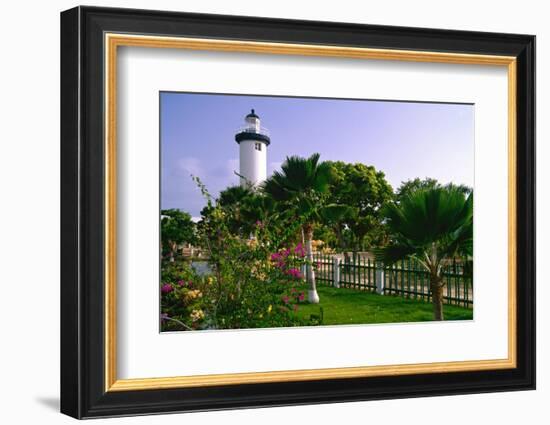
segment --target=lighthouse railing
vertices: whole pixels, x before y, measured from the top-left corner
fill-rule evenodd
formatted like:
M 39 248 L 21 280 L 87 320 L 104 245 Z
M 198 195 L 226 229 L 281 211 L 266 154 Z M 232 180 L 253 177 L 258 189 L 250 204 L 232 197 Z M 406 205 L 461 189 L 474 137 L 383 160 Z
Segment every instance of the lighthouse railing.
M 245 133 L 261 134 L 269 137 L 270 133 L 268 129 L 264 127 L 246 126 L 239 128 L 236 132 L 236 134 Z

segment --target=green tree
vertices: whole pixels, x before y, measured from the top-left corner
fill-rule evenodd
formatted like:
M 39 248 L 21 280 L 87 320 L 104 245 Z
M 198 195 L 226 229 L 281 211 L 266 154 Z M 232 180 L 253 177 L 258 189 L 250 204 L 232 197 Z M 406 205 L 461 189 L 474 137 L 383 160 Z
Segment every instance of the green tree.
M 170 256 L 170 261 L 174 261 L 174 256 L 178 245 L 185 243 L 190 243 L 192 244 L 196 242 L 196 226 L 189 214 L 178 209 L 168 209 L 166 210 L 161 210 L 161 240 L 163 252 L 166 248 Z
M 345 251 L 349 249 L 356 250 L 365 245 L 380 244 L 384 236 L 384 227 L 381 222 L 380 211 L 381 207 L 393 198 L 393 190 L 390 184 L 386 181 L 384 173 L 362 163 L 347 163 L 339 162 L 330 162 L 333 178 L 329 186 L 329 198 L 328 202 L 341 205 L 347 205 L 349 208 L 346 214 L 342 215 L 336 221 L 332 216 L 328 223 L 333 229 L 340 248 Z
M 432 189 L 444 187 L 449 188 L 455 188 L 459 191 L 466 195 L 468 195 L 472 192 L 472 188 L 461 184 L 457 185 L 452 183 L 448 183 L 447 185 L 443 185 L 435 179 L 427 177 L 423 179 L 417 178 L 413 179 L 402 182 L 398 189 L 396 191 L 396 197 L 398 201 L 403 198 L 418 190 L 423 189 Z
M 227 220 L 226 224 L 230 232 L 237 235 L 248 237 L 252 231 L 252 227 L 256 220 L 251 218 L 249 212 L 251 205 L 254 201 L 253 198 L 257 196 L 251 188 L 238 185 L 231 186 L 221 191 L 216 204 L 226 212 Z
M 273 221 L 276 215 L 275 204 L 272 198 L 252 188 L 238 185 L 231 186 L 221 191 L 219 196 L 215 203 L 224 213 L 226 218 L 225 224 L 230 232 L 235 235 L 245 238 L 249 238 L 255 231 L 257 227 Z M 213 205 L 207 205 L 201 212 L 202 217 L 206 217 L 212 211 Z
M 302 228 L 305 241 L 307 262 L 306 272 L 307 280 L 309 284 L 308 299 L 310 303 L 318 303 L 319 299 L 316 289 L 315 273 L 312 266 L 313 262 L 312 241 L 315 224 L 320 221 L 322 212 L 331 209 L 335 211 L 342 207 L 335 205 L 327 205 L 327 198 L 330 182 L 332 178 L 332 169 L 329 163 L 319 161 L 320 157 L 319 153 L 315 153 L 308 158 L 293 156 L 287 157 L 281 168 L 281 171 L 275 171 L 271 177 L 264 182 L 263 187 L 264 192 L 270 196 L 276 201 L 282 203 L 286 209 L 293 211 L 297 219 L 302 222 Z
M 473 246 L 473 194 L 466 196 L 457 187 L 440 187 L 416 190 L 401 199 L 399 203 L 392 203 L 387 205 L 382 209 L 392 236 L 389 246 L 375 250 L 377 259 L 389 264 L 408 257 L 414 258 L 429 272 L 430 286 L 433 304 L 435 320 L 443 320 L 443 288 L 445 284 L 442 274 L 442 269 L 446 261 L 458 256 L 471 258 Z
M 225 189 L 221 191 L 218 199 L 218 204 L 223 207 L 241 204 L 245 199 L 251 197 L 255 193 L 249 188 L 238 185 L 230 186 Z

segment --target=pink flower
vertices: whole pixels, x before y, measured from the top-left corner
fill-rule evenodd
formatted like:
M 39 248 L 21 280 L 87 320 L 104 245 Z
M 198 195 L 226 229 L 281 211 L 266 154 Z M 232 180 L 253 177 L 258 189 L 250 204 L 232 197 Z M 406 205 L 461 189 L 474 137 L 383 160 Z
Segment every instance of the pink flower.
M 305 297 L 303 292 L 299 292 L 301 293 L 298 296 L 298 300 L 300 301 L 304 301 Z
M 290 303 L 289 302 L 289 297 L 286 295 L 285 294 L 282 298 L 282 301 L 286 304 Z
M 278 253 L 272 253 L 270 258 L 271 258 L 272 261 L 278 261 L 281 257 L 282 256 Z
M 291 276 L 296 278 L 300 278 L 301 276 L 300 270 L 296 268 L 291 268 L 293 269 L 289 269 L 286 273 Z
M 186 285 L 185 281 L 181 280 L 179 280 L 178 283 L 179 286 L 183 286 Z
M 172 285 L 168 283 L 166 283 L 161 287 L 161 291 L 163 294 L 167 294 L 173 291 L 173 289 L 174 289 Z
M 304 257 L 305 255 L 305 251 L 303 246 L 302 243 L 298 243 L 294 250 L 294 253 L 300 256 L 300 257 Z

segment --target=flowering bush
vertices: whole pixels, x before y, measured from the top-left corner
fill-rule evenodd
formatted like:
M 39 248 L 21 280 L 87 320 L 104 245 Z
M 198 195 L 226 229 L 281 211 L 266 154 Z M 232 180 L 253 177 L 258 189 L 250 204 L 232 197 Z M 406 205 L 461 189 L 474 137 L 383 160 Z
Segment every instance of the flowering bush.
M 266 258 L 259 244 L 251 244 L 238 238 L 225 239 L 223 258 L 219 258 L 211 275 L 199 276 L 188 263 L 180 261 L 174 262 L 165 261 L 162 265 L 162 282 L 160 286 L 161 302 L 161 327 L 162 331 L 213 329 L 227 329 L 292 326 L 306 325 L 306 321 L 295 314 L 305 299 L 304 292 L 295 288 L 304 282 L 300 269 L 306 263 L 301 244 L 291 249 L 282 249 Z M 239 258 L 238 263 L 233 258 Z
M 196 179 L 198 185 L 209 202 L 202 213 L 202 219 L 197 226 L 197 235 L 200 245 L 207 253 L 211 273 L 206 276 L 198 276 L 188 264 L 181 262 L 163 262 L 161 290 L 161 318 L 162 330 L 229 329 L 302 326 L 311 323 L 299 315 L 299 304 L 305 302 L 305 292 L 298 288 L 304 284 L 302 272 L 307 262 L 305 248 L 301 243 L 292 242 L 301 231 L 303 217 L 298 219 L 287 211 L 271 212 L 262 209 L 262 199 L 258 198 L 251 204 L 257 210 L 246 211 L 242 204 L 239 208 L 239 215 L 257 213 L 262 217 L 248 221 L 254 224 L 248 228 L 236 224 L 235 212 L 212 201 L 205 187 Z
M 176 330 L 188 330 L 203 329 L 208 327 L 204 310 L 205 306 L 205 301 L 208 296 L 208 292 L 209 282 L 207 278 L 198 276 L 188 262 L 173 262 L 165 261 L 162 265 L 161 284 L 160 288 L 161 300 L 161 331 Z
M 298 300 L 295 296 L 291 296 L 291 289 L 302 283 L 300 268 L 303 259 L 296 259 L 290 256 L 290 250 L 284 250 L 266 256 L 264 246 L 259 242 L 253 246 L 236 238 L 227 238 L 224 243 L 223 256 L 218 257 L 215 268 L 217 276 L 216 281 L 220 283 L 214 290 L 216 299 L 215 308 L 209 310 L 215 327 L 227 329 L 270 327 L 283 327 L 305 325 L 305 321 L 295 314 L 298 309 Z

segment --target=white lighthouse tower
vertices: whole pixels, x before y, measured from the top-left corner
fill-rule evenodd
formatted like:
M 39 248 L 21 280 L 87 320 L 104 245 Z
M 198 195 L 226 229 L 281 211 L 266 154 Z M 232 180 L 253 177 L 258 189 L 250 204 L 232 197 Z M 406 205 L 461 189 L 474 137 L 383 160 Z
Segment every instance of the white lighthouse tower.
M 254 108 L 250 112 L 245 118 L 245 126 L 238 130 L 235 139 L 239 146 L 240 151 L 239 156 L 240 166 L 241 186 L 246 187 L 253 187 L 257 186 L 267 179 L 267 148 L 270 143 L 269 133 L 266 129 L 261 127 L 259 116 L 255 114 Z

